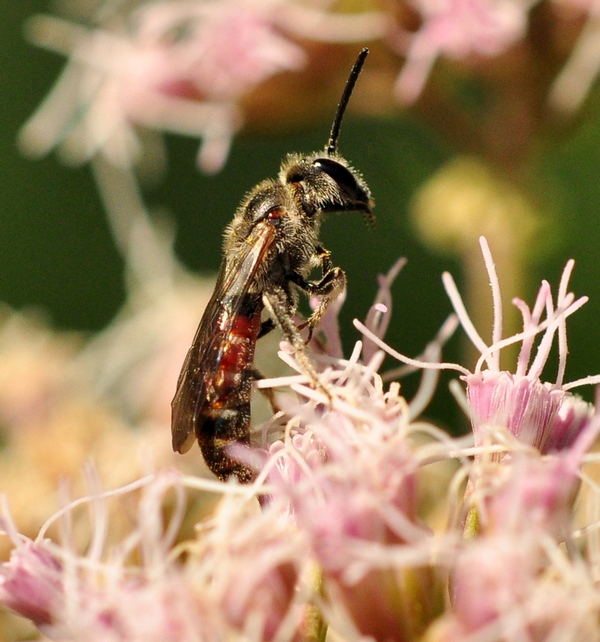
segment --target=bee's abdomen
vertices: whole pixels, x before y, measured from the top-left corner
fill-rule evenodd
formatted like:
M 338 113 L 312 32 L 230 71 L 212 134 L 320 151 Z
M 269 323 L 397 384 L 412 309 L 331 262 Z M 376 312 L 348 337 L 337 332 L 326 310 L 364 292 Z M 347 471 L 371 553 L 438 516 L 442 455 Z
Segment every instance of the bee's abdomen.
M 223 342 L 222 353 L 218 361 L 217 370 L 211 378 L 211 388 L 208 395 L 208 402 L 201 410 L 196 423 L 197 437 L 203 456 L 210 470 L 223 481 L 233 474 L 243 483 L 251 481 L 256 474 L 229 452 L 234 444 L 250 447 L 250 426 L 252 381 L 254 377 L 253 363 L 256 342 L 261 326 L 262 305 L 256 305 L 246 309 L 244 313 L 238 313 L 231 326 L 227 340 Z

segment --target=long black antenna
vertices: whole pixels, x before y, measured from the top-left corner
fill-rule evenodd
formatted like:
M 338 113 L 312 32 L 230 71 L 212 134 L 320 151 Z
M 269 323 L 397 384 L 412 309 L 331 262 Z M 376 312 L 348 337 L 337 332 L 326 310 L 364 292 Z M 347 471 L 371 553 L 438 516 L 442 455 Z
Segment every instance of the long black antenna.
M 360 52 L 357 59 L 350 72 L 344 91 L 340 100 L 334 120 L 326 149 L 328 155 L 334 154 L 337 150 L 337 146 L 341 125 L 346 108 L 369 51 L 369 48 L 363 48 Z

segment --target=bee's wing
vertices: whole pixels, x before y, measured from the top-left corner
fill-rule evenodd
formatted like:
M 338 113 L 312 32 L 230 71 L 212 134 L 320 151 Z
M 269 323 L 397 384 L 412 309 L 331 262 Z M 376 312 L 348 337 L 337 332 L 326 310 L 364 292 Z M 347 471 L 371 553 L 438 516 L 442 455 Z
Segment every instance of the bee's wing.
M 206 308 L 179 375 L 176 392 L 172 404 L 172 440 L 173 450 L 182 453 L 186 452 L 192 445 L 196 435 L 195 426 L 201 407 L 208 402 L 207 380 L 218 371 L 224 345 L 230 340 L 232 328 L 258 269 L 272 245 L 275 238 L 275 231 L 272 225 L 264 222 L 258 224 L 237 255 L 231 260 L 224 259 L 217 280 L 213 294 Z

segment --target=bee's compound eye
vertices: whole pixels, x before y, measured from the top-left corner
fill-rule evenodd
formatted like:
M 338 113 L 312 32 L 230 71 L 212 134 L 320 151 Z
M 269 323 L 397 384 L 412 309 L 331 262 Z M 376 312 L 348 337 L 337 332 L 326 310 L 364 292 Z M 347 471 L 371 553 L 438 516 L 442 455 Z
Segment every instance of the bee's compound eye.
M 328 174 L 337 184 L 341 188 L 350 196 L 355 197 L 360 190 L 356 180 L 352 173 L 343 165 L 329 158 L 319 158 L 314 161 L 313 165 Z

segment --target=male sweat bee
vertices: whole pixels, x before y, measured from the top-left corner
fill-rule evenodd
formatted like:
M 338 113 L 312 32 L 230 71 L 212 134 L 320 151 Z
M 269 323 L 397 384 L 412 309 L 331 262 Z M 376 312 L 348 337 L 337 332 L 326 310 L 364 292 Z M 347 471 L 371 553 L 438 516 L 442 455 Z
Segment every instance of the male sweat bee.
M 328 143 L 323 151 L 306 155 L 290 154 L 282 162 L 278 178 L 263 181 L 244 197 L 224 235 L 223 260 L 214 290 L 182 367 L 172 405 L 172 444 L 175 451 L 184 453 L 198 440 L 205 461 L 214 474 L 223 481 L 233 474 L 242 482 L 250 482 L 257 473 L 231 455 L 230 447 L 235 444 L 250 446 L 250 406 L 252 382 L 260 376 L 253 366 L 256 340 L 276 326 L 280 328 L 285 339 L 293 348 L 298 360 L 313 383 L 317 384 L 317 374 L 304 352 L 305 342 L 293 320 L 299 291 L 318 297 L 319 304 L 303 326 L 307 327 L 309 338 L 330 303 L 345 287 L 345 273 L 332 263 L 329 252 L 319 242 L 319 232 L 322 215 L 328 212 L 360 212 L 372 220 L 372 201 L 369 189 L 362 178 L 337 151 L 337 143 L 344 112 L 369 50 L 362 49 L 352 69 L 336 113 Z M 308 280 L 311 269 L 320 267 L 322 274 L 318 280 Z

